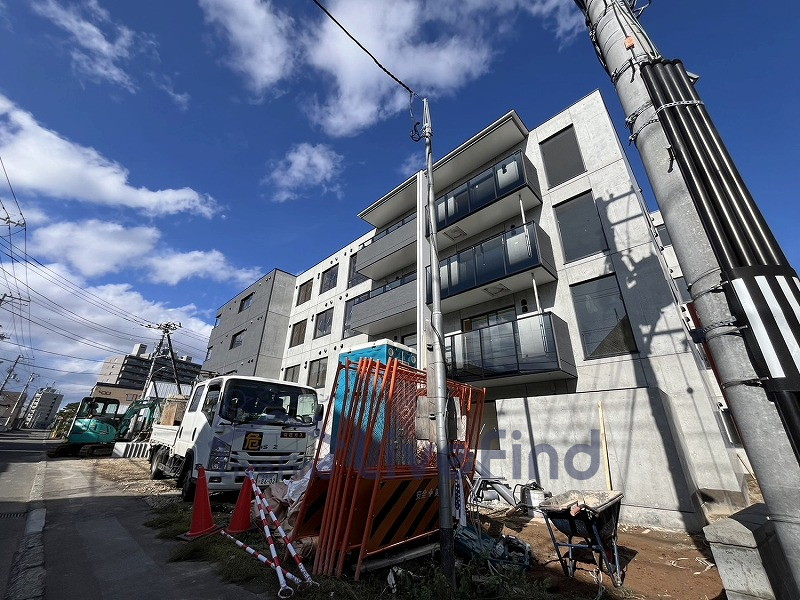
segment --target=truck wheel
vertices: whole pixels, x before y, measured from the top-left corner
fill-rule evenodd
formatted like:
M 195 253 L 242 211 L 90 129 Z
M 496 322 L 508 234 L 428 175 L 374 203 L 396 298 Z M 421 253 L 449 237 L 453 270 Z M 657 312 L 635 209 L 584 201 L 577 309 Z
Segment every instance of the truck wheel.
M 161 461 L 164 452 L 162 448 L 154 450 L 151 460 L 150 479 L 153 480 L 159 480 L 164 478 L 165 474 L 162 468 Z
M 196 482 L 192 480 L 192 472 L 193 458 L 191 455 L 187 455 L 178 482 L 181 488 L 181 497 L 184 502 L 192 502 L 194 499 Z

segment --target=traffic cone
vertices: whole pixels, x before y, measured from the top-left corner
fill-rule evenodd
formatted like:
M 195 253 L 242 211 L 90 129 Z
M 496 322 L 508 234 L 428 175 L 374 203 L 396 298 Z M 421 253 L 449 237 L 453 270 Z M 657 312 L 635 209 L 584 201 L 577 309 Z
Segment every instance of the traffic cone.
M 178 536 L 178 538 L 186 541 L 190 541 L 217 531 L 221 528 L 214 524 L 211 509 L 207 483 L 204 467 L 197 465 L 198 475 L 194 500 L 193 505 L 192 518 L 190 530 L 186 533 Z M 186 476 L 192 476 L 190 471 Z
M 252 526 L 251 515 L 252 487 L 250 479 L 245 477 L 231 519 L 230 524 L 224 530 L 229 533 L 241 533 L 249 530 Z

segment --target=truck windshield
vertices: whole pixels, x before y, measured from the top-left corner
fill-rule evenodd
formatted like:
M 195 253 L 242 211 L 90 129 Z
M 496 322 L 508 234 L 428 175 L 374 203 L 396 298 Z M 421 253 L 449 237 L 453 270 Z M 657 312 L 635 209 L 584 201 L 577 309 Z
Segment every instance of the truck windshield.
M 316 392 L 311 388 L 248 380 L 231 379 L 227 383 L 220 410 L 220 416 L 229 421 L 241 423 L 259 423 L 291 426 L 313 423 L 317 400 Z

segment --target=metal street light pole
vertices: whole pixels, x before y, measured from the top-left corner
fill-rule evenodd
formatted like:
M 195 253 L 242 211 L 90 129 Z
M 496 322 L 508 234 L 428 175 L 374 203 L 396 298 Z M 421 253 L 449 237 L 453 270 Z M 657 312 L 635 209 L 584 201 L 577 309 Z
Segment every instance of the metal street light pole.
M 427 393 L 435 408 L 440 528 L 440 552 L 442 572 L 451 585 L 455 585 L 455 566 L 452 510 L 450 489 L 451 481 L 450 445 L 447 429 L 447 386 L 443 347 L 443 322 L 441 306 L 441 288 L 438 253 L 437 229 L 435 215 L 432 146 L 433 133 L 428 100 L 423 98 L 423 130 L 422 134 L 425 139 L 427 181 L 427 216 L 429 228 L 429 237 L 431 280 L 431 327 L 423 329 L 429 335 L 425 341 L 425 347 L 432 357 L 428 364 Z

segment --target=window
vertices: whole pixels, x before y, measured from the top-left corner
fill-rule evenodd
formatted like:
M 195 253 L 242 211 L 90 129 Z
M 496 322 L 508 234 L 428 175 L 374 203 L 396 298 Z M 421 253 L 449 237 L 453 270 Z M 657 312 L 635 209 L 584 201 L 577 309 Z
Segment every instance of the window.
M 561 184 L 581 174 L 586 171 L 580 152 L 574 128 L 570 126 L 539 144 L 549 185 L 551 188 Z
M 409 334 L 402 337 L 402 344 L 416 350 L 418 341 L 416 332 L 412 334 Z
M 241 312 L 248 308 L 253 303 L 254 292 L 241 299 L 238 312 Z
M 512 306 L 462 320 L 462 331 L 467 332 L 503 323 L 512 322 L 516 320 L 516 312 L 514 307 Z
M 343 339 L 351 337 L 359 333 L 359 332 L 351 328 L 351 320 L 353 307 L 363 300 L 368 299 L 370 295 L 369 291 L 346 301 L 344 311 L 344 320 L 342 337 Z
M 314 388 L 322 388 L 325 386 L 327 365 L 327 357 L 309 362 L 309 372 L 307 386 Z
M 666 227 L 664 224 L 656 226 L 656 231 L 660 245 L 663 247 L 671 246 L 672 242 Z
M 330 290 L 336 287 L 337 282 L 338 270 L 338 265 L 335 265 L 322 273 L 321 278 L 320 289 L 320 293 Z
M 216 327 L 218 325 L 221 318 L 221 314 L 217 314 L 215 320 L 214 327 Z
M 586 359 L 619 355 L 637 351 L 633 334 L 615 275 L 610 275 L 598 279 L 571 286 L 581 341 Z
M 333 317 L 333 307 L 320 313 L 316 316 L 314 332 L 314 339 L 331 333 Z
M 296 305 L 298 306 L 310 300 L 312 291 L 313 280 L 308 280 L 299 286 L 298 291 L 298 295 Z
M 202 408 L 202 412 L 210 423 L 212 421 L 221 390 L 221 384 L 209 385 L 208 391 L 204 400 Z
M 213 353 L 213 347 L 209 347 L 207 350 L 207 353 L 205 359 L 207 361 L 210 359 Z
M 297 383 L 299 380 L 300 365 L 295 365 L 286 368 L 284 372 L 284 379 L 285 381 Z
M 601 221 L 591 192 L 587 192 L 555 207 L 555 213 L 560 233 L 565 262 L 570 262 L 608 249 Z
M 229 348 L 232 349 L 241 346 L 243 342 L 243 337 L 246 330 L 242 330 L 232 335 Z
M 349 260 L 348 277 L 348 288 L 352 287 L 367 280 L 367 277 L 359 273 L 355 270 L 357 253 L 355 253 L 350 256 Z
M 293 325 L 290 339 L 289 348 L 293 347 L 303 343 L 305 338 L 307 320 L 303 320 L 298 322 Z
M 199 386 L 194 392 L 191 399 L 187 412 L 193 412 L 197 410 L 198 406 L 204 390 L 205 390 L 205 386 Z

